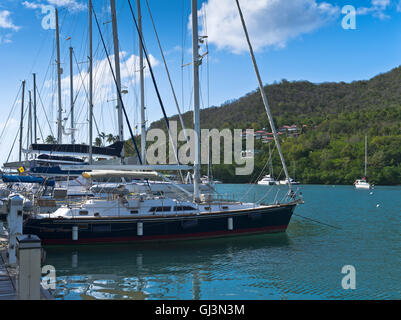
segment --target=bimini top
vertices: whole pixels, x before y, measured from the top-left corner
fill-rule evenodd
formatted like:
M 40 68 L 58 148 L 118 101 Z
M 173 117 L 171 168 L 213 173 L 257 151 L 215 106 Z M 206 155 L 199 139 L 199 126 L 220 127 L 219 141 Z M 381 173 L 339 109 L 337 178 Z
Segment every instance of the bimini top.
M 76 155 L 78 154 L 85 155 L 89 155 L 89 145 L 71 144 L 31 144 L 29 151 L 31 153 L 42 153 L 65 154 L 72 154 Z M 123 148 L 123 141 L 118 141 L 113 144 L 106 147 L 98 147 L 92 146 L 92 154 L 95 155 L 100 156 L 121 157 L 121 153 Z

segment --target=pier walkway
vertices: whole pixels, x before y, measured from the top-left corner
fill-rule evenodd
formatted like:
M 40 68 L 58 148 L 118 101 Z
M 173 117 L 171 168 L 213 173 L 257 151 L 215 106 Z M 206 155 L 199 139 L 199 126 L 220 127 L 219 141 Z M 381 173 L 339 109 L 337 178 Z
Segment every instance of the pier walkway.
M 0 237 L 0 300 L 16 300 L 17 298 L 15 286 L 12 277 L 6 267 L 6 249 L 5 245 L 7 240 L 4 238 Z

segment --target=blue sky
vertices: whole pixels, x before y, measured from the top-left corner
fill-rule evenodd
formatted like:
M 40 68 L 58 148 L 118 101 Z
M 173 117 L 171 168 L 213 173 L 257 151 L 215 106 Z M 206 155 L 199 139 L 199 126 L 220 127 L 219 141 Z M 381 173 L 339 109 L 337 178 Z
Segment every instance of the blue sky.
M 293 80 L 308 80 L 312 82 L 341 81 L 350 82 L 354 80 L 367 79 L 398 66 L 401 55 L 401 2 L 397 0 L 242 0 L 241 4 L 257 54 L 257 58 L 263 81 L 268 84 L 282 79 Z M 73 46 L 78 64 L 74 66 L 74 87 L 80 90 L 76 100 L 77 120 L 79 129 L 77 142 L 85 142 L 87 138 L 87 104 L 85 96 L 87 58 L 87 15 L 86 0 L 3 0 L 0 4 L 0 124 L 0 162 L 5 161 L 17 132 L 20 114 L 19 96 L 13 111 L 11 109 L 22 80 L 27 79 L 27 90 L 32 90 L 32 72 L 37 73 L 39 90 L 43 104 L 38 106 L 39 123 L 44 137 L 50 134 L 50 126 L 55 133 L 57 109 L 55 82 L 54 30 L 43 30 L 42 21 L 45 15 L 41 10 L 43 5 L 58 5 L 61 25 L 61 44 L 63 75 L 63 99 L 64 117 L 69 118 L 69 46 Z M 204 58 L 201 70 L 201 97 L 202 107 L 219 105 L 228 100 L 238 98 L 255 89 L 257 84 L 236 11 L 235 0 L 208 0 L 199 2 L 201 35 L 208 35 L 209 47 L 208 59 Z M 192 92 L 191 65 L 181 66 L 191 62 L 191 42 L 189 25 L 190 1 L 173 0 L 169 1 L 148 0 L 165 54 L 181 109 L 186 112 L 192 108 L 191 97 Z M 138 40 L 126 0 L 117 0 L 120 53 L 122 60 L 123 85 L 128 91 L 124 99 L 133 126 L 138 125 Z M 99 131 L 116 134 L 115 96 L 111 77 L 94 21 L 95 67 L 97 71 L 95 78 L 95 117 Z M 145 39 L 160 90 L 169 115 L 176 114 L 176 109 L 150 20 L 145 0 L 142 0 Z M 93 0 L 108 48 L 112 54 L 109 0 Z M 149 76 L 146 81 L 147 123 L 160 119 L 162 115 Z M 342 8 L 346 5 L 353 5 L 357 11 L 355 29 L 342 29 L 343 16 Z M 16 159 L 17 144 L 10 160 Z M 206 46 L 201 46 L 201 52 L 206 52 Z M 66 136 L 63 141 L 69 142 L 70 138 Z

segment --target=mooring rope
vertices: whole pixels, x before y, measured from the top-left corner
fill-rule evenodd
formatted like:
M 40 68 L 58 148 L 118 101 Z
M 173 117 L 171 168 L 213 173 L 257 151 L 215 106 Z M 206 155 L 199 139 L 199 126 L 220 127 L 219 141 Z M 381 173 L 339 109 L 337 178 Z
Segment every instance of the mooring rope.
M 303 216 L 299 214 L 294 213 L 293 215 L 300 217 L 304 219 L 312 221 L 316 223 L 320 224 L 336 229 L 340 230 L 343 228 L 335 226 L 325 223 L 319 221 L 308 217 Z

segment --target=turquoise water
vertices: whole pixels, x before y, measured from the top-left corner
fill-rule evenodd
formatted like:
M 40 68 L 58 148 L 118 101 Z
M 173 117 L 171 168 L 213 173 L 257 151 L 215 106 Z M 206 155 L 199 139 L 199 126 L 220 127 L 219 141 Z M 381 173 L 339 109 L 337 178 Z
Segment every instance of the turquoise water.
M 57 281 L 56 298 L 61 299 L 401 299 L 401 187 L 377 187 L 373 190 L 356 190 L 351 186 L 299 186 L 305 201 L 304 205 L 298 206 L 286 233 L 232 238 L 151 245 L 114 245 L 46 248 L 46 264 L 56 267 Z M 249 185 L 218 185 L 218 191 L 245 200 L 261 200 L 270 186 L 255 186 L 249 192 Z M 356 290 L 344 290 L 340 284 L 344 276 L 341 272 L 343 265 L 353 265 L 356 270 Z M 276 191 L 270 191 L 267 198 L 276 198 Z M 302 217 L 314 219 L 326 224 L 320 224 Z

